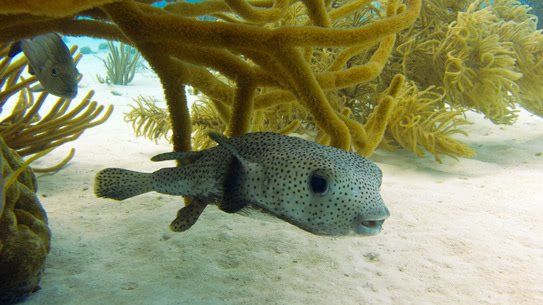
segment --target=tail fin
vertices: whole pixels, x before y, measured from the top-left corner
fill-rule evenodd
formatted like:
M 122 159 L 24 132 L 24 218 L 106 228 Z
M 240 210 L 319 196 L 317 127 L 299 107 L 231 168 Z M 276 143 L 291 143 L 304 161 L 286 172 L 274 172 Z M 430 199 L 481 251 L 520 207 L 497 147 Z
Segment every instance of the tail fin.
M 117 200 L 123 200 L 141 194 L 148 192 L 153 191 L 152 182 L 150 173 L 144 173 L 115 168 L 107 168 L 97 173 L 95 180 L 94 191 L 97 197 L 109 198 Z

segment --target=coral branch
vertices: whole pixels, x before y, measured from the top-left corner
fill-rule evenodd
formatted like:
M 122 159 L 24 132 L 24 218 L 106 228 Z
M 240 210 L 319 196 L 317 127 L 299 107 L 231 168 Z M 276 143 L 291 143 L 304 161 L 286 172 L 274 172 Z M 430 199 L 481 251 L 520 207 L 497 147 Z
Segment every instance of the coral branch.
M 396 43 L 396 34 L 414 23 L 421 8 L 421 0 L 406 0 L 404 5 L 398 0 L 381 1 L 385 10 L 372 6 L 372 1 L 286 0 L 247 1 L 243 0 L 207 1 L 196 3 L 175 2 L 162 9 L 148 5 L 150 1 L 121 0 L 105 3 L 99 2 L 74 5 L 75 15 L 51 16 L 33 19 L 23 15 L 3 21 L 0 43 L 48 31 L 118 40 L 136 47 L 161 79 L 170 116 L 174 151 L 185 151 L 191 149 L 192 126 L 186 102 L 185 88 L 189 86 L 206 95 L 205 99 L 221 121 L 228 135 L 232 136 L 251 131 L 262 130 L 303 132 L 343 149 L 354 149 L 368 156 L 378 144 L 386 128 L 389 116 L 395 104 L 393 93 L 368 101 L 369 92 L 376 93 L 376 88 L 365 84 L 384 80 L 385 89 L 392 78 L 380 78 Z M 223 22 L 203 21 L 194 17 L 218 16 Z M 145 131 L 153 130 L 153 124 L 148 122 L 139 127 Z M 58 119 L 48 115 L 44 122 L 52 126 L 52 122 Z M 92 115 L 94 105 L 90 104 L 85 115 Z M 364 114 L 353 110 L 352 105 L 365 110 Z M 76 16 L 91 16 L 93 20 L 77 19 Z

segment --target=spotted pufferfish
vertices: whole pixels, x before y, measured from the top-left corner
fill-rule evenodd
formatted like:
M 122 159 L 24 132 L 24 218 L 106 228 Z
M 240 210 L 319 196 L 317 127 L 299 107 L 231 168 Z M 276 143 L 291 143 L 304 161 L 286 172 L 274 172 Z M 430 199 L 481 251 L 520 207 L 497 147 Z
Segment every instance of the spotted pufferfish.
M 220 210 L 229 213 L 244 213 L 250 209 L 269 214 L 317 235 L 374 235 L 380 232 L 384 221 L 390 215 L 379 193 L 383 173 L 373 162 L 357 154 L 298 138 L 269 132 L 247 133 L 230 139 L 218 133 L 210 133 L 209 137 L 219 144 L 215 147 L 197 152 L 170 152 L 154 156 L 151 161 L 180 160 L 182 166 L 161 169 L 149 174 L 117 168 L 107 168 L 97 173 L 95 180 L 95 194 L 99 197 L 121 200 L 152 191 L 165 194 L 193 197 L 191 202 L 179 210 L 177 217 L 170 225 L 171 231 L 185 231 L 193 225 L 208 204 L 216 204 Z

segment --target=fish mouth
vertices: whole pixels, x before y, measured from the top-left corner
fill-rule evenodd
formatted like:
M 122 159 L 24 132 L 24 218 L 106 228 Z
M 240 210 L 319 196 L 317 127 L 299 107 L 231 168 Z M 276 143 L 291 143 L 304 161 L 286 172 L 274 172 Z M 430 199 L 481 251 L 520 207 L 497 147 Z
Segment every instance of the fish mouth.
M 366 218 L 361 215 L 355 218 L 354 227 L 354 233 L 365 236 L 371 236 L 376 235 L 381 232 L 383 223 L 390 215 L 389 211 L 385 206 L 379 216 L 374 218 Z
M 53 95 L 67 99 L 73 99 L 77 94 L 77 90 L 68 90 L 70 91 L 65 91 L 57 92 Z
M 71 84 L 61 88 L 55 88 L 54 93 L 51 89 L 50 93 L 59 97 L 66 99 L 71 99 L 75 98 L 78 92 L 77 82 L 72 84 Z
M 57 91 L 49 90 L 51 91 L 45 90 L 49 93 L 58 97 L 65 99 L 72 99 L 77 95 L 77 91 Z
M 358 235 L 371 236 L 376 235 L 381 232 L 382 228 L 382 224 L 384 223 L 384 219 L 380 220 L 364 220 L 357 224 L 354 229 L 355 233 L 360 234 Z

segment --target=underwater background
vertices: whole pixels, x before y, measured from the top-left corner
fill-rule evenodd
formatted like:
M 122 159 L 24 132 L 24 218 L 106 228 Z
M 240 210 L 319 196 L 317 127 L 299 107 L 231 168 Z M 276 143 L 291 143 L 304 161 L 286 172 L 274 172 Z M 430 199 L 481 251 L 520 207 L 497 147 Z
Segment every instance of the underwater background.
M 399 32 L 376 77 L 345 88 L 324 90 L 326 99 L 343 122 L 359 124 L 349 130 L 350 150 L 367 156 L 384 172 L 380 193 L 391 214 L 379 235 L 368 237 L 330 237 L 313 235 L 285 222 L 225 213 L 210 205 L 192 228 L 182 233 L 171 232 L 168 226 L 185 202 L 182 197 L 148 193 L 121 202 L 96 198 L 93 189 L 95 173 L 110 166 L 149 172 L 176 165 L 175 161 L 151 162 L 150 157 L 173 150 L 174 143 L 172 120 L 160 75 L 137 49 L 99 38 L 63 36 L 68 47 L 78 46 L 79 93 L 67 108 L 69 112 L 79 105 L 89 91 L 95 92 L 90 99 L 104 108 L 87 122 L 83 133 L 31 163 L 31 168 L 44 169 L 56 166 L 76 149 L 68 163 L 43 173 L 36 171 L 37 187 L 35 194 L 46 213 L 51 241 L 38 288 L 19 304 L 489 304 L 543 304 L 543 150 L 543 42 L 534 17 L 543 6 L 537 1 L 456 1 L 422 0 L 421 15 L 412 28 Z M 263 107 L 266 96 L 296 100 L 301 98 L 273 90 L 279 87 L 275 82 L 271 89 L 264 86 L 255 91 L 255 108 L 245 131 L 271 131 L 285 133 L 336 146 L 343 145 L 308 109 L 286 103 Z M 211 147 L 206 132 L 242 130 L 229 120 L 235 105 L 224 114 L 219 97 L 239 87 L 238 81 L 222 71 L 206 68 L 207 86 L 225 85 L 219 91 L 188 85 L 184 88 L 192 126 L 190 147 L 199 150 Z M 316 48 L 309 62 L 319 81 L 336 70 L 331 68 L 345 49 Z M 363 27 L 386 17 L 386 0 L 358 10 L 364 13 L 335 27 Z M 22 96 L 39 95 L 22 89 L 3 100 L 1 118 L 3 125 L 12 122 Z M 345 61 L 345 69 L 362 66 L 376 58 L 381 46 L 372 44 L 363 52 Z M 382 131 L 373 133 L 371 126 L 387 101 L 391 102 Z M 56 107 L 57 97 L 49 95 L 39 109 L 40 120 Z M 369 148 L 357 142 L 360 127 L 375 144 Z M 358 1 L 328 1 L 331 9 L 338 9 Z M 289 25 L 306 13 L 296 6 L 293 18 L 282 21 Z M 200 22 L 220 22 L 221 16 L 198 16 Z M 18 82 L 32 77 L 24 68 Z M 500 15 L 492 5 L 511 9 Z M 492 61 L 477 52 L 483 49 L 492 55 Z M 16 149 L 22 156 L 29 145 Z M 164 1 L 153 6 L 164 7 L 169 3 Z M 7 82 L 1 93 L 7 96 Z M 75 121 L 62 121 L 69 127 Z M 21 53 L 12 62 L 24 58 Z

